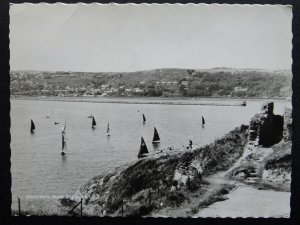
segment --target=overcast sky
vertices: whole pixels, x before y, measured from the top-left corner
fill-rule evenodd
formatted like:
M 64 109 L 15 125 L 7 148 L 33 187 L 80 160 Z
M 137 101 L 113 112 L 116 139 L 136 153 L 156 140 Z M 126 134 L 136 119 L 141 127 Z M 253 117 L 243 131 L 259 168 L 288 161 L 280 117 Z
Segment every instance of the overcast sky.
M 10 62 L 11 70 L 90 71 L 133 71 L 160 68 L 192 68 L 196 69 L 218 67 L 277 69 L 290 69 L 292 61 L 291 57 L 292 41 L 291 25 L 292 15 L 292 9 L 288 6 L 250 6 L 184 5 L 126 5 L 118 6 L 113 4 L 105 5 L 92 4 L 88 5 L 38 4 L 13 4 L 10 9 L 10 45 L 11 57 Z

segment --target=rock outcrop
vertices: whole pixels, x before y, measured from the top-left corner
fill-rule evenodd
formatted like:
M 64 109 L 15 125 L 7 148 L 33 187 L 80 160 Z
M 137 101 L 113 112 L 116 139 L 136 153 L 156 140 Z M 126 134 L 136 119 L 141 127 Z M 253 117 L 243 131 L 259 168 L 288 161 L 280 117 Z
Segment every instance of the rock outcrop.
M 250 123 L 250 141 L 258 141 L 258 145 L 262 145 L 264 147 L 269 147 L 281 141 L 281 140 L 283 136 L 283 128 L 284 120 L 282 116 L 278 115 L 274 115 L 273 111 L 274 107 L 274 103 L 273 102 L 269 102 L 264 104 L 263 105 L 260 113 L 255 115 L 251 120 Z

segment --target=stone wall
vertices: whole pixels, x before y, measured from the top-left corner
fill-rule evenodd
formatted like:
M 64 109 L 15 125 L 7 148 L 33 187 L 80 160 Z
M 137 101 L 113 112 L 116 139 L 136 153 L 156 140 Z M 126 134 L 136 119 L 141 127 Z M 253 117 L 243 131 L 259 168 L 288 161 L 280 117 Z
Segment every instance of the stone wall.
M 273 111 L 274 107 L 274 103 L 272 102 L 268 102 L 264 104 L 263 103 L 260 113 L 255 115 L 251 120 L 250 123 L 250 132 L 249 130 L 250 137 L 250 141 L 254 141 L 258 139 L 258 145 L 262 145 L 264 147 L 269 147 L 281 141 L 281 140 L 283 136 L 283 130 L 284 120 L 282 116 L 278 115 L 274 115 Z
M 292 136 L 292 109 L 288 108 L 285 109 L 284 119 L 283 136 L 284 140 L 286 141 L 290 141 Z

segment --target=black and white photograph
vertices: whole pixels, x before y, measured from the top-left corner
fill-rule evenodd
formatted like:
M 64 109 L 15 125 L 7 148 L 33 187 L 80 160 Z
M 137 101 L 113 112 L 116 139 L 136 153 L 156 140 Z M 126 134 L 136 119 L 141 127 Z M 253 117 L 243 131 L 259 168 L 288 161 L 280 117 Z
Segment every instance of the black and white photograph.
M 11 136 L 11 163 L 12 193 L 11 216 L 123 217 L 188 218 L 259 218 L 290 218 L 292 143 L 292 5 L 170 4 L 82 4 L 11 3 L 9 9 Z

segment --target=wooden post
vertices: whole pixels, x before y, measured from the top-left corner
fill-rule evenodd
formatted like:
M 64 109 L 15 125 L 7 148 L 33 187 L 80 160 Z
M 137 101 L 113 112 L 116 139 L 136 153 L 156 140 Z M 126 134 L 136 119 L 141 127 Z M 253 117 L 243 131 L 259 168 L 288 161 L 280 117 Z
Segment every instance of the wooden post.
M 121 210 L 122 213 L 122 217 L 124 212 L 123 203 L 123 198 L 121 204 L 122 202 L 122 209 L 121 207 L 122 212 Z
M 20 198 L 18 196 L 18 208 L 19 216 L 21 216 L 21 211 Z
M 79 206 L 79 204 L 82 204 L 82 201 L 78 202 L 69 212 L 71 214 L 73 212 L 75 208 Z
M 82 208 L 83 210 L 82 203 L 83 199 L 81 197 L 81 218 L 82 216 Z

